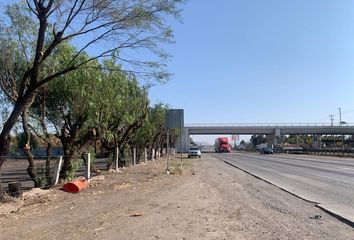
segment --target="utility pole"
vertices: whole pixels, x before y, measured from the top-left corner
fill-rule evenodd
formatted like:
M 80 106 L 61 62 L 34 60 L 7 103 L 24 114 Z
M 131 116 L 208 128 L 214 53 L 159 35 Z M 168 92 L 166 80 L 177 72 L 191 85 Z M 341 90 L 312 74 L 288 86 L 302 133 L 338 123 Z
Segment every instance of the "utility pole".
M 342 125 L 341 111 L 341 108 L 339 106 L 338 111 L 339 109 L 339 114 L 340 120 L 339 124 Z
M 334 117 L 333 119 L 334 115 L 335 114 L 333 114 L 329 115 L 329 116 L 331 120 L 331 126 L 333 126 Z
M 340 122 L 339 121 L 340 124 L 338 125 L 342 126 L 343 122 L 342 123 L 341 112 L 341 108 L 340 107 L 338 108 L 339 112 Z M 344 148 L 344 135 L 341 136 L 342 144 L 342 148 Z
M 333 128 L 333 123 L 334 117 L 333 119 L 334 115 L 335 114 L 332 114 L 328 116 L 331 118 L 331 125 Z M 334 133 L 333 135 L 333 139 L 334 147 L 336 146 L 335 137 Z

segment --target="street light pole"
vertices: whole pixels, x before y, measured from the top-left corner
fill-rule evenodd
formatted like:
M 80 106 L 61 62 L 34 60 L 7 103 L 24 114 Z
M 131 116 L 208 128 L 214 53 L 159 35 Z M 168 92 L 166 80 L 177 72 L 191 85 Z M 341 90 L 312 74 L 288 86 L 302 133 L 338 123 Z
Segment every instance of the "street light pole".
M 339 112 L 340 122 L 339 121 L 340 124 L 338 125 L 342 126 L 343 122 L 342 123 L 341 112 L 341 107 L 338 108 Z M 342 148 L 344 148 L 344 135 L 341 136 L 342 144 Z
M 333 123 L 334 117 L 333 119 L 334 115 L 335 114 L 333 114 L 329 115 L 329 116 L 331 120 L 331 125 L 333 128 Z M 335 137 L 333 133 L 333 138 L 334 148 L 336 146 Z

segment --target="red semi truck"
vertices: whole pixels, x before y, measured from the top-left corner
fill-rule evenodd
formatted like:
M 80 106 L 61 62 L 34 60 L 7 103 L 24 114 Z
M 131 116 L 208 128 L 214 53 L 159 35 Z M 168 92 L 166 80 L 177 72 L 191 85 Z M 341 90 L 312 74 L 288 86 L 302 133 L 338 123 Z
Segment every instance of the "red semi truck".
M 215 140 L 215 146 L 214 144 L 215 150 L 215 152 L 231 152 L 231 148 L 228 142 L 228 138 L 224 137 L 220 137 Z

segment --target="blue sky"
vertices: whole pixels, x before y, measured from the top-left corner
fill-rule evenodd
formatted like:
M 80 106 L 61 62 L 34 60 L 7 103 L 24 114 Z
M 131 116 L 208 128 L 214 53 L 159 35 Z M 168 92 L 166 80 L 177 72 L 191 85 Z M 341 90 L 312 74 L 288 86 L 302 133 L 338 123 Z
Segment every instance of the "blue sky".
M 329 114 L 334 114 L 335 123 L 339 121 L 338 107 L 342 108 L 342 121 L 354 122 L 354 0 L 226 0 L 212 1 L 190 0 L 186 5 L 182 14 L 184 24 L 170 20 L 177 43 L 166 48 L 173 56 L 168 63 L 168 70 L 175 75 L 168 83 L 151 88 L 150 97 L 153 103 L 161 102 L 170 104 L 172 108 L 183 108 L 185 112 L 185 123 L 279 123 L 330 122 Z M 1 0 L 2 4 L 10 3 L 10 0 Z
M 152 88 L 150 95 L 153 102 L 162 102 L 170 104 L 174 108 L 185 108 L 185 123 L 267 123 L 330 122 L 329 114 L 336 114 L 334 122 L 339 121 L 338 106 L 342 109 L 342 120 L 354 123 L 354 1 L 314 0 L 233 0 L 203 1 L 191 0 L 186 5 L 183 12 L 183 24 L 173 22 L 176 44 L 167 48 L 174 57 L 170 60 L 168 70 L 175 74 L 167 84 Z

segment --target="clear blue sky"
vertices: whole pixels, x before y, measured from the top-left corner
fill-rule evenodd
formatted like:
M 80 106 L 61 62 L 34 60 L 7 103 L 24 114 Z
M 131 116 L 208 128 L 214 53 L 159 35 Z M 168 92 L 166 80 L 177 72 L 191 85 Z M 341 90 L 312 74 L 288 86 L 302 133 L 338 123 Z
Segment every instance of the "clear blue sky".
M 330 122 L 329 114 L 335 114 L 335 123 L 339 121 L 338 107 L 342 107 L 342 120 L 354 123 L 354 0 L 227 0 L 211 1 L 189 0 L 183 11 L 183 24 L 171 21 L 175 36 L 176 44 L 168 47 L 168 52 L 174 56 L 168 63 L 168 70 L 175 75 L 167 84 L 152 87 L 150 94 L 153 103 L 161 102 L 169 104 L 174 108 L 183 108 L 185 112 L 185 123 L 286 123 L 309 122 Z M 2 0 L 3 5 L 10 0 Z
M 191 0 L 186 4 L 183 14 L 183 24 L 172 23 L 174 29 L 176 44 L 168 48 L 173 57 L 169 63 L 169 71 L 175 74 L 167 84 L 154 87 L 151 91 L 150 96 L 153 102 L 162 102 L 170 104 L 174 108 L 185 108 L 185 123 L 257 123 L 330 122 L 329 114 L 336 114 L 335 121 L 339 121 L 338 106 L 342 108 L 342 120 L 354 123 L 354 1 L 316 0 L 233 0 L 203 1 Z

